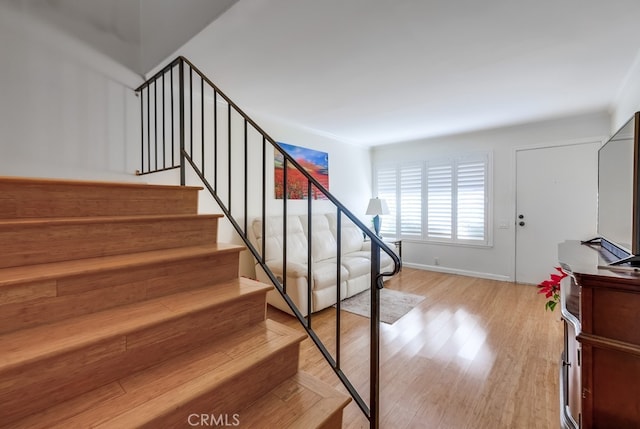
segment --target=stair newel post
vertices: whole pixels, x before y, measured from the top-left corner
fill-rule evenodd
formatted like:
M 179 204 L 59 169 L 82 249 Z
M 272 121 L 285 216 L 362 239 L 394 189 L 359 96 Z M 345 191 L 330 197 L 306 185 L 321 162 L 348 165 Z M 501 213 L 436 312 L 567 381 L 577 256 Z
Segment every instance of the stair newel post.
M 185 146 L 185 108 L 184 104 L 185 100 L 184 87 L 185 87 L 184 74 L 184 62 L 182 57 L 179 62 L 179 101 L 180 141 L 180 182 L 181 186 L 185 186 L 186 182 Z
M 370 414 L 369 419 L 371 429 L 378 429 L 379 411 L 379 345 L 380 323 L 380 291 L 378 281 L 380 274 L 380 247 L 376 240 L 371 238 L 371 275 L 370 288 L 371 292 L 370 343 Z

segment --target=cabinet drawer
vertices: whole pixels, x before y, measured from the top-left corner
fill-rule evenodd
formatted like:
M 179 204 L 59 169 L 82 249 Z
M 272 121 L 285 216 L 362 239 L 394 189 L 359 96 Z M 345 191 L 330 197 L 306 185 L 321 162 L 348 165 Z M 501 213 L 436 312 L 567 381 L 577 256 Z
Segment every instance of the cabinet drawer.
M 582 301 L 581 324 L 582 332 L 633 344 L 640 344 L 640 310 L 640 293 L 631 293 L 627 291 L 613 288 L 597 287 L 584 287 L 581 296 Z

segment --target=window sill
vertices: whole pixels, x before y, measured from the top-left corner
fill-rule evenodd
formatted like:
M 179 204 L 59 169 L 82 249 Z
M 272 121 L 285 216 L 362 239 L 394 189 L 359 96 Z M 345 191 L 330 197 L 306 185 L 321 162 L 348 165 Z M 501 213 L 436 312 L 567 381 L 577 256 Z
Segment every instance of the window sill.
M 492 243 L 485 243 L 479 244 L 459 242 L 438 241 L 432 240 L 426 240 L 411 238 L 402 238 L 402 243 L 412 243 L 424 245 L 447 246 L 455 247 L 459 247 L 481 249 L 489 249 L 494 247 Z

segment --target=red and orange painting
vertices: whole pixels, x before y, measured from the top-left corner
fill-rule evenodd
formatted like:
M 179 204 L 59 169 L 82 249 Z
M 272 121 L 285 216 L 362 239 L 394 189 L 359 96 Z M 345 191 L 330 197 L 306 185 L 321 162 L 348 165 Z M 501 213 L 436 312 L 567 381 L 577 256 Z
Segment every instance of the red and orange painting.
M 279 142 L 277 143 L 302 167 L 327 190 L 329 189 L 328 160 L 328 153 Z M 308 182 L 306 177 L 301 173 L 290 165 L 288 165 L 287 178 L 287 199 L 308 199 Z M 275 168 L 275 199 L 282 199 L 284 192 L 284 157 L 277 149 L 274 156 Z M 325 195 L 312 185 L 312 199 L 326 199 Z

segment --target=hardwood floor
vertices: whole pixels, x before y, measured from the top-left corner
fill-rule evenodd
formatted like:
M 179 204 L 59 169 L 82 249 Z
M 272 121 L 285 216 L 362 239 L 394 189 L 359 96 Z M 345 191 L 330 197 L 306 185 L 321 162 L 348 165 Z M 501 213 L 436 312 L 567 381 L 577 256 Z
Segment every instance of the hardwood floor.
M 558 372 L 562 341 L 562 328 L 559 312 L 544 312 L 544 300 L 533 286 L 438 273 L 405 268 L 400 274 L 386 283 L 386 287 L 426 296 L 425 300 L 393 325 L 381 324 L 381 393 L 380 428 L 405 428 L 453 429 L 468 428 L 557 428 L 559 424 Z M 342 311 L 341 364 L 344 371 L 368 402 L 368 379 L 369 319 Z M 300 369 L 318 377 L 324 381 L 345 391 L 329 366 L 310 340 L 306 339 L 301 346 Z M 313 315 L 312 324 L 331 351 L 335 352 L 335 309 L 329 308 Z M 344 428 L 366 428 L 369 423 L 353 401 L 344 411 Z M 295 328 L 298 322 L 290 316 L 269 306 L 268 317 Z

